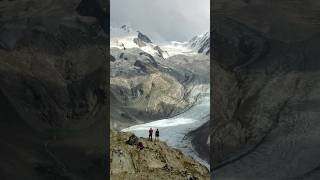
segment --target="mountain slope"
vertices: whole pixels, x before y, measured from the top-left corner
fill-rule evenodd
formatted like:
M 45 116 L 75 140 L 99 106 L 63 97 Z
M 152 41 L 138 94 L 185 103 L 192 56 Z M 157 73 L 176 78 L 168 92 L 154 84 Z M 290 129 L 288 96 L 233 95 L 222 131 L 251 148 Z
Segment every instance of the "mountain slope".
M 188 43 L 174 43 L 170 45 L 160 46 L 164 49 L 168 49 L 169 55 L 165 60 L 158 52 L 163 50 L 156 51 L 150 47 L 160 47 L 155 45 L 148 37 L 126 25 L 124 25 L 119 28 L 115 28 L 111 27 L 111 40 L 110 38 L 111 48 L 111 89 L 112 107 L 111 122 L 112 128 L 122 129 L 127 126 L 173 116 L 185 109 L 190 103 L 188 100 L 188 88 L 200 82 L 196 82 L 200 79 L 204 83 L 208 83 L 207 64 L 208 57 L 200 54 L 188 47 Z M 196 80 L 194 77 L 199 75 L 201 77 Z
M 112 106 L 111 107 L 111 127 L 120 130 L 127 127 L 127 126 L 170 116 L 174 115 L 186 107 L 188 103 L 185 98 L 186 89 L 174 75 L 169 73 L 170 69 L 166 68 L 160 64 L 162 58 L 148 54 L 137 48 L 128 49 L 124 50 L 116 48 L 111 48 L 111 54 L 115 61 L 110 62 L 111 68 L 111 76 L 110 85 Z
M 194 49 L 199 53 L 202 53 L 208 55 L 210 52 L 210 34 L 208 31 L 207 33 L 193 37 L 188 43 L 188 47 L 189 46 Z
M 152 42 L 149 37 L 139 31 L 134 30 L 130 27 L 126 25 L 124 25 L 119 28 L 111 27 L 110 30 L 110 36 L 111 36 L 110 41 L 110 45 L 111 49 L 112 47 L 121 49 L 138 48 L 154 56 L 158 56 L 162 58 L 166 58 L 169 56 L 167 52 L 162 50 L 160 47 Z
M 183 180 L 188 179 L 209 179 L 209 174 L 208 169 L 189 157 L 184 155 L 183 153 L 177 150 L 169 148 L 165 143 L 161 142 L 154 143 L 142 138 L 138 140 L 144 144 L 145 148 L 139 152 L 138 148 L 134 145 L 129 145 L 125 143 L 129 138 L 131 134 L 119 132 L 111 131 L 111 145 L 110 149 L 111 175 L 112 179 L 153 179 L 158 180 L 163 179 L 179 179 Z

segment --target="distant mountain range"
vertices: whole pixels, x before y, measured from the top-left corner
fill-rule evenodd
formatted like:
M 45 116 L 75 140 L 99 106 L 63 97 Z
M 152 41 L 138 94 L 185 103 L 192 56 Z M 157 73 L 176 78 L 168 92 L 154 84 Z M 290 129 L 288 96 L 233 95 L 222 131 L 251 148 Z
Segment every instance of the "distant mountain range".
M 171 56 L 179 54 L 192 55 L 199 53 L 208 55 L 210 52 L 210 34 L 209 32 L 193 37 L 190 41 L 184 42 L 178 42 L 174 41 L 161 45 L 159 45 L 152 41 L 150 37 L 145 34 L 126 25 L 122 25 L 122 26 L 118 28 L 110 27 L 110 48 L 114 47 L 122 49 L 133 48 L 138 48 L 154 56 L 158 56 L 165 59 Z

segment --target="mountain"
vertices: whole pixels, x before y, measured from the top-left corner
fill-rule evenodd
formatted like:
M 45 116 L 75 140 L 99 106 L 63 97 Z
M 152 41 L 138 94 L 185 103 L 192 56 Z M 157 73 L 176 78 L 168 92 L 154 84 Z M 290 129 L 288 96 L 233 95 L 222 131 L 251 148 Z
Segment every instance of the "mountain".
M 209 79 L 209 56 L 203 52 L 209 51 L 205 43 L 202 39 L 209 39 L 208 33 L 193 39 L 194 46 L 191 48 L 191 42 L 178 42 L 174 41 L 156 45 L 156 42 L 142 32 L 134 30 L 128 26 L 124 25 L 119 28 L 111 28 L 111 47 L 110 51 L 111 57 L 111 76 L 110 85 L 111 109 L 110 120 L 112 129 L 124 131 L 129 131 L 139 135 L 145 135 L 144 126 L 158 127 L 164 135 L 160 137 L 167 142 L 170 147 L 178 148 L 183 152 L 193 157 L 206 166 L 208 166 L 209 145 L 206 138 L 204 143 L 195 143 L 191 140 L 194 136 L 198 137 L 197 133 L 190 134 L 191 138 L 181 138 L 187 136 L 189 132 L 201 126 L 207 126 L 209 119 L 209 98 L 210 94 Z M 163 56 L 165 51 L 166 57 Z M 195 144 L 197 148 L 193 148 Z
M 210 53 L 210 32 L 206 32 L 206 33 L 199 35 L 198 35 L 194 37 L 188 42 L 188 46 L 194 49 L 199 53 L 201 53 L 206 54 L 206 55 Z
M 190 41 L 184 42 L 179 42 L 173 41 L 165 43 L 159 45 L 154 42 L 145 34 L 126 25 L 124 25 L 119 28 L 111 27 L 110 32 L 111 37 L 110 42 L 111 47 L 119 48 L 123 49 L 132 48 L 138 48 L 154 56 L 158 56 L 164 59 L 166 59 L 171 56 L 178 55 L 185 55 L 192 56 L 198 53 L 208 55 L 210 52 L 210 34 L 209 32 L 193 37 Z
M 158 47 L 168 52 L 169 56 L 165 59 L 147 48 L 155 45 L 155 42 L 142 33 L 133 30 L 127 26 L 122 26 L 122 28 L 112 28 L 114 36 L 111 37 L 110 60 L 111 77 L 110 82 L 110 96 L 111 108 L 110 120 L 111 128 L 118 131 L 128 129 L 128 131 L 138 134 L 144 134 L 140 127 L 130 129 L 129 127 L 147 125 L 153 123 L 152 127 L 159 127 L 159 130 L 165 133 L 160 137 L 165 139 L 170 147 L 178 148 L 185 153 L 195 158 L 200 162 L 208 166 L 209 159 L 206 158 L 209 150 L 208 144 L 200 145 L 197 147 L 198 153 L 194 151 L 190 138 L 182 138 L 190 132 L 203 124 L 208 124 L 209 116 L 209 98 L 210 94 L 209 79 L 209 56 L 198 52 L 194 49 L 188 46 L 188 42 L 172 42 Z M 199 153 L 203 159 L 199 158 L 198 154 Z
M 112 179 L 118 180 L 127 179 L 153 179 L 157 180 L 174 179 L 180 180 L 191 179 L 200 179 L 209 180 L 209 172 L 207 168 L 190 157 L 185 155 L 180 151 L 169 147 L 163 142 L 159 142 L 155 143 L 143 138 L 139 138 L 139 142 L 142 142 L 145 148 L 143 150 L 139 151 L 136 145 L 132 145 L 126 144 L 126 142 L 132 134 L 130 133 L 118 132 L 111 130 L 110 153 L 110 170 Z
M 110 45 L 111 49 L 113 47 L 123 49 L 134 48 L 138 48 L 154 56 L 156 56 L 160 57 L 164 59 L 168 57 L 169 56 L 168 52 L 165 51 L 161 49 L 161 47 L 153 43 L 149 37 L 141 32 L 136 30 L 133 30 L 130 26 L 124 25 L 119 28 L 110 27 Z

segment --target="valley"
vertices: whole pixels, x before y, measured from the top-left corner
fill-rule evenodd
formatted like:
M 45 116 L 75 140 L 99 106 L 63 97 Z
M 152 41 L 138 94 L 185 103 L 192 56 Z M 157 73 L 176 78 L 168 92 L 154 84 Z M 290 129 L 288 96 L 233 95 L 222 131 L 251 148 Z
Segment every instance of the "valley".
M 142 39 L 139 31 L 135 36 L 135 31 L 126 26 L 123 26 L 119 29 L 112 28 L 116 37 L 111 37 L 111 54 L 112 58 L 111 65 L 111 127 L 119 131 L 133 132 L 139 137 L 147 137 L 149 127 L 157 128 L 161 131 L 160 140 L 165 142 L 170 146 L 181 150 L 188 155 L 192 156 L 203 164 L 209 169 L 208 159 L 201 159 L 196 151 L 191 144 L 193 137 L 188 134 L 209 121 L 210 107 L 210 100 L 209 69 L 210 63 L 207 49 L 209 45 L 207 41 L 209 37 L 203 35 L 193 38 L 193 43 L 189 42 L 173 42 L 160 46 L 153 44 L 150 39 L 145 34 Z M 204 144 L 203 149 L 209 150 L 209 144 Z M 202 52 L 198 52 L 198 48 L 202 48 Z M 208 136 L 202 138 L 208 138 Z

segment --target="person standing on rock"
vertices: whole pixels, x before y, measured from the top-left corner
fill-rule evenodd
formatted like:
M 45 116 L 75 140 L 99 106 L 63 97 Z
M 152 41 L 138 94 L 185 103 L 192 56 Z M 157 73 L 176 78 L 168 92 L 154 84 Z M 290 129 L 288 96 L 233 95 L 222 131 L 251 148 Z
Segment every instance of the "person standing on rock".
M 155 142 L 158 141 L 159 141 L 159 130 L 157 129 L 155 133 Z
M 152 141 L 153 130 L 150 126 L 149 133 L 149 140 Z

